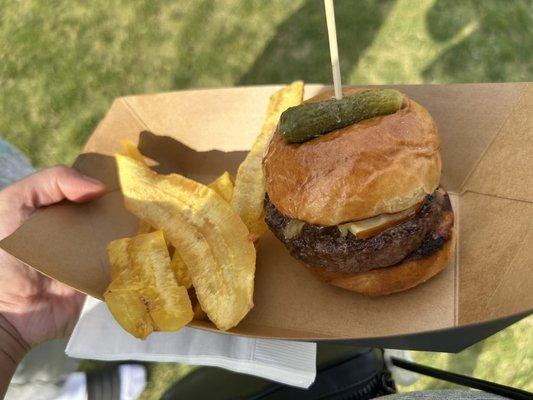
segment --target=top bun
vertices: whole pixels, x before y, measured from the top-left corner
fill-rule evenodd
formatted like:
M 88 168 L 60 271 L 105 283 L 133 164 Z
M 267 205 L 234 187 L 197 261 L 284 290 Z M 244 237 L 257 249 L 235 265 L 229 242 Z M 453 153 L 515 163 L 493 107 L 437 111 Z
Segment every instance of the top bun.
M 312 224 L 328 226 L 372 217 L 380 214 L 400 212 L 420 202 L 438 187 L 441 174 L 440 143 L 435 122 L 427 110 L 405 95 L 402 108 L 394 114 L 368 119 L 300 144 L 288 144 L 276 130 L 263 159 L 267 193 L 271 201 L 280 212 L 290 217 Z M 326 91 L 307 101 L 320 101 L 334 96 L 332 91 Z M 349 95 L 363 89 L 343 89 L 343 95 Z

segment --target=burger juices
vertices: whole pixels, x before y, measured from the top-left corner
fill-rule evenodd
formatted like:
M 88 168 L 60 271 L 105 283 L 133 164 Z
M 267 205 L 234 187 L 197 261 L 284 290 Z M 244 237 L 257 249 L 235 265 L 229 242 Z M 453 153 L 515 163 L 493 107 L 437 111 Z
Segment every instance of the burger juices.
M 295 258 L 302 260 L 318 276 L 331 284 L 369 295 L 383 295 L 405 290 L 424 282 L 446 267 L 454 254 L 455 240 L 453 211 L 446 191 L 439 185 L 441 172 L 440 145 L 436 124 L 426 109 L 405 95 L 395 90 L 369 90 L 347 89 L 342 100 L 331 99 L 332 92 L 323 93 L 299 106 L 288 109 L 282 116 L 263 159 L 263 166 L 266 180 L 265 219 L 269 227 Z

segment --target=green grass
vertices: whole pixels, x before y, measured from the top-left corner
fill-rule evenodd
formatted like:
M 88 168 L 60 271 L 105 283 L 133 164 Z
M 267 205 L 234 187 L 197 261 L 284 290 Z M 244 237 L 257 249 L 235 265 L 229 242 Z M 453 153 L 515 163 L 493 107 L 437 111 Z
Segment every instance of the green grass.
M 115 97 L 128 94 L 174 90 L 185 88 L 288 82 L 295 79 L 328 83 L 331 79 L 324 17 L 321 2 L 317 0 L 254 1 L 250 0 L 144 1 L 109 0 L 75 1 L 0 0 L 0 134 L 18 146 L 40 167 L 71 162 Z M 338 36 L 344 83 L 387 83 L 527 81 L 533 78 L 533 53 L 530 49 L 533 35 L 533 2 L 529 0 L 395 0 L 336 0 Z M 533 390 L 532 375 L 533 319 L 529 318 L 457 355 L 417 353 L 416 359 L 425 363 Z M 142 398 L 157 398 L 167 385 L 186 372 L 187 368 L 168 364 L 150 366 L 150 384 Z M 424 378 L 408 390 L 443 386 L 438 381 Z
M 524 389 L 533 392 L 533 315 L 523 320 L 472 346 L 456 354 L 435 353 L 427 352 L 415 352 L 414 357 L 417 362 L 439 368 Z M 455 388 L 459 386 L 427 377 L 422 377 L 418 382 L 408 387 L 400 387 L 402 391 Z

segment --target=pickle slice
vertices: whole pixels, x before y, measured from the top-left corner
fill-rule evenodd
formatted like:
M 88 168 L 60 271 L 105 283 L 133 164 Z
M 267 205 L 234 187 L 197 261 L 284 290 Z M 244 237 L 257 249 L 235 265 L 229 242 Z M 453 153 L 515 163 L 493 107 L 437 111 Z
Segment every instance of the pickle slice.
M 290 108 L 281 114 L 279 125 L 279 132 L 288 143 L 301 143 L 330 132 L 373 117 L 395 113 L 400 109 L 403 101 L 403 95 L 399 91 L 391 89 L 376 89 L 363 91 L 345 97 L 340 100 L 332 99 L 314 103 L 305 103 Z

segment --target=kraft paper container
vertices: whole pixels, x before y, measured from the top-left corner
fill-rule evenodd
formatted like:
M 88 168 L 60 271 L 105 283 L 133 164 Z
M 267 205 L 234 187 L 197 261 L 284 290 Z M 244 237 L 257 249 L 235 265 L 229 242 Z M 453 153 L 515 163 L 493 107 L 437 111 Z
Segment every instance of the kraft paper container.
M 390 86 L 405 92 L 427 108 L 436 120 L 442 141 L 442 183 L 451 194 L 455 213 L 458 243 L 455 261 L 435 278 L 409 291 L 381 298 L 368 298 L 321 282 L 289 255 L 271 233 L 260 239 L 254 299 L 255 306 L 247 317 L 228 333 L 258 337 L 309 340 L 350 340 L 359 345 L 447 351 L 457 351 L 499 330 L 530 313 L 533 305 L 533 91 L 530 83 L 501 84 L 411 85 Z M 64 203 L 41 210 L 17 231 L 0 243 L 1 247 L 28 265 L 85 293 L 100 299 L 109 281 L 106 246 L 109 241 L 135 233 L 138 221 L 124 209 L 112 154 L 120 149 L 120 139 L 128 138 L 139 144 L 141 152 L 155 161 L 155 169 L 163 173 L 176 172 L 205 183 L 227 170 L 234 173 L 259 131 L 270 95 L 281 86 L 260 86 L 205 90 L 194 90 L 117 98 L 92 135 L 74 165 L 80 171 L 105 182 L 110 190 L 102 199 L 83 205 Z M 310 97 L 324 89 L 324 85 L 306 85 L 305 96 Z M 191 326 L 214 330 L 211 323 L 192 321 Z

